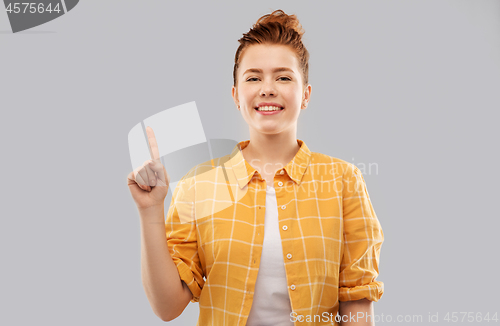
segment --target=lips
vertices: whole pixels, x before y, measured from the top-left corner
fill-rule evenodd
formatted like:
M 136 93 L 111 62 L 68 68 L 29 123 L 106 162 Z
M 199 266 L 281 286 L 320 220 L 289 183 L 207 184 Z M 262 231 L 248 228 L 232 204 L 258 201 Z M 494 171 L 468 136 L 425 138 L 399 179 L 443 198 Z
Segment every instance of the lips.
M 273 115 L 281 113 L 284 109 L 283 108 L 279 110 L 262 111 L 258 111 L 260 110 L 255 109 L 258 114 L 265 115 Z
M 280 106 L 276 106 L 279 107 L 281 110 L 279 110 L 279 111 L 283 110 L 284 108 Z M 258 110 L 259 107 L 256 107 L 253 109 Z M 258 111 L 261 112 L 267 112 L 265 111 Z
M 255 108 L 256 110 L 259 107 L 267 106 L 271 106 L 278 107 L 282 109 L 284 108 L 284 107 L 277 103 L 273 102 L 262 102 L 258 104 Z

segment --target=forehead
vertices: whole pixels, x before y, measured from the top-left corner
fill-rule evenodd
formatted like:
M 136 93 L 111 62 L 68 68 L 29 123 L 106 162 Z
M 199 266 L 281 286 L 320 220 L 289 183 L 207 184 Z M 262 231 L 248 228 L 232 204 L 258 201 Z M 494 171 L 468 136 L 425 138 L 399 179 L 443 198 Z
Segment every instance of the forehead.
M 240 64 L 240 74 L 251 68 L 260 69 L 265 72 L 277 67 L 288 67 L 297 73 L 299 68 L 298 65 L 298 60 L 296 54 L 288 46 L 282 45 L 257 44 L 250 46 L 244 50 Z

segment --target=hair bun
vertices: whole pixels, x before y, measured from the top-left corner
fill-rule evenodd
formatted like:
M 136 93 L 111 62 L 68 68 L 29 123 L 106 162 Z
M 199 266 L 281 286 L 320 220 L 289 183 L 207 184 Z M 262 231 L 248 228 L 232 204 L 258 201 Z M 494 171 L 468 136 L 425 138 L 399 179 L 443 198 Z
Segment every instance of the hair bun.
M 298 18 L 294 15 L 290 15 L 286 14 L 283 10 L 279 9 L 274 11 L 270 14 L 266 14 L 258 19 L 254 26 L 255 27 L 259 25 L 264 25 L 270 23 L 277 23 L 281 25 L 286 29 L 294 29 L 301 37 L 304 33 L 304 30 L 299 22 Z

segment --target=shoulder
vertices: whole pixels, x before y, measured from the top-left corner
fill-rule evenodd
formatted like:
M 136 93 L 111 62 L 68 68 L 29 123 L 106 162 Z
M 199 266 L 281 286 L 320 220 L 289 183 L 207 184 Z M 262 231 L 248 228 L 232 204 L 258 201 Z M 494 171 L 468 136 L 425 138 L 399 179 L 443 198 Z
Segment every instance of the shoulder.
M 358 168 L 354 164 L 339 158 L 325 154 L 316 152 L 311 152 L 311 161 L 310 163 L 312 166 L 317 165 L 329 165 L 333 168 L 335 173 L 345 174 L 345 172 L 349 171 L 357 173 Z

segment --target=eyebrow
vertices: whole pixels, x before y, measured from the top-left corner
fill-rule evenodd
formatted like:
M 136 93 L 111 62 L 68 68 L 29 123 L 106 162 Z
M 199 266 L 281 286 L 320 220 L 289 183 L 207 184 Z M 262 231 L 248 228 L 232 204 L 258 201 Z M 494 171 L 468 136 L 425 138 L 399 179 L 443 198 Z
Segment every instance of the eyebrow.
M 295 72 L 291 69 L 286 67 L 277 67 L 272 70 L 273 73 L 278 72 L 280 72 L 285 71 L 294 73 Z M 260 69 L 254 68 L 249 68 L 251 69 L 247 69 L 243 74 L 244 75 L 248 73 L 260 73 L 264 72 Z

